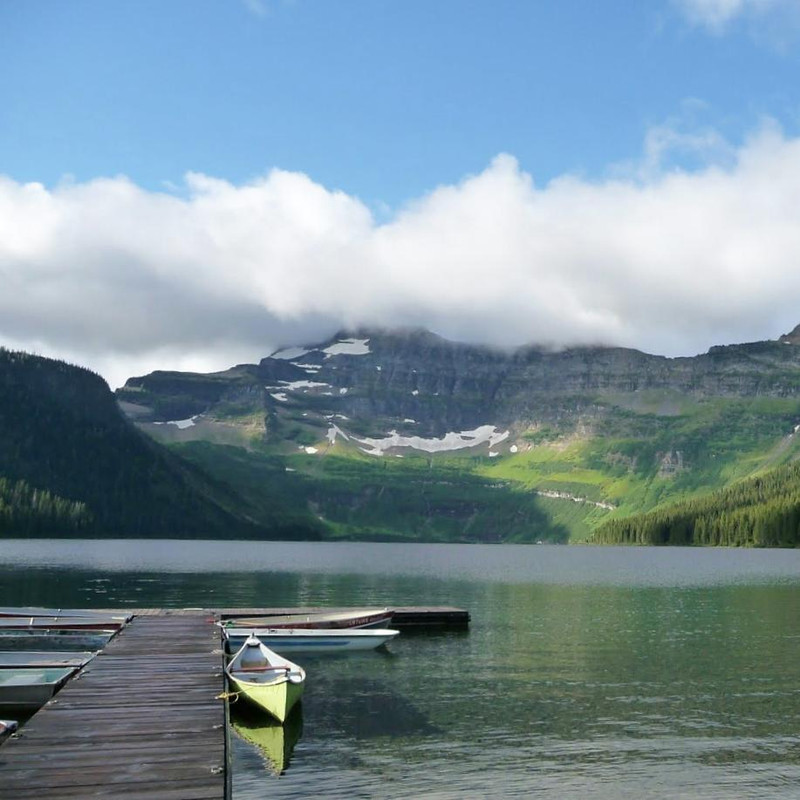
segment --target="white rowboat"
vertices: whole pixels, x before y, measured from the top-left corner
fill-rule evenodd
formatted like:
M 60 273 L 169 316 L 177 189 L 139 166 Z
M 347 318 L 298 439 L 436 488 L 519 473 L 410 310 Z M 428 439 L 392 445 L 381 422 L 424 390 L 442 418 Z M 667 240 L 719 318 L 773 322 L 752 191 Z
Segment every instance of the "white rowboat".
M 386 628 L 391 622 L 393 611 L 388 608 L 353 608 L 341 611 L 323 612 L 312 612 L 300 614 L 265 615 L 253 617 L 234 618 L 225 622 L 226 626 L 237 628 L 268 628 L 317 629 Z
M 270 648 L 280 653 L 295 654 L 332 653 L 374 649 L 389 642 L 399 635 L 399 631 L 387 629 L 350 629 L 340 630 L 249 628 L 231 628 L 224 627 L 223 631 L 228 643 L 228 652 L 234 652 L 243 645 L 249 636 L 254 635 Z

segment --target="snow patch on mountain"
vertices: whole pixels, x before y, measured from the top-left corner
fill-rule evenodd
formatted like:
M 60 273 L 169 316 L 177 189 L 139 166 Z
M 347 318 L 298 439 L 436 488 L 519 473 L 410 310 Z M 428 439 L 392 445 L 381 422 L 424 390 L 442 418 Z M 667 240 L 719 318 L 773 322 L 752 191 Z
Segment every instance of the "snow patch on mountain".
M 368 346 L 369 339 L 358 339 L 351 338 L 340 340 L 336 343 L 322 350 L 327 358 L 336 355 L 365 355 L 371 352 Z
M 469 431 L 450 432 L 439 438 L 428 439 L 417 436 L 404 436 L 395 431 L 390 431 L 389 436 L 381 439 L 374 439 L 370 438 L 360 439 L 353 438 L 360 444 L 365 446 L 361 450 L 367 454 L 381 456 L 390 448 L 406 447 L 421 451 L 430 453 L 459 450 L 487 444 L 492 447 L 505 440 L 510 435 L 510 431 L 498 432 L 495 426 L 485 425 Z
M 173 425 L 182 430 L 187 428 L 192 427 L 196 424 L 195 421 L 200 415 L 195 415 L 189 418 L 181 420 L 175 420 L 163 422 L 155 422 L 154 425 Z
M 292 364 L 305 371 L 310 374 L 314 374 L 323 368 L 321 364 L 306 363 L 294 362 L 293 360 Z
M 332 424 L 329 428 L 327 434 L 327 438 L 330 443 L 333 444 L 335 443 L 337 436 L 342 436 L 344 439 L 349 441 L 350 437 L 336 425 Z
M 271 354 L 270 358 L 290 361 L 304 356 L 313 351 L 299 347 L 290 347 L 275 352 Z
M 330 384 L 306 380 L 301 380 L 292 382 L 286 381 L 280 381 L 280 382 L 286 390 L 292 391 L 300 389 L 306 390 L 311 388 L 324 387 L 330 386 Z
M 288 398 L 286 394 L 282 392 L 278 392 L 276 393 L 270 393 L 270 396 L 276 400 L 282 402 L 288 402 Z

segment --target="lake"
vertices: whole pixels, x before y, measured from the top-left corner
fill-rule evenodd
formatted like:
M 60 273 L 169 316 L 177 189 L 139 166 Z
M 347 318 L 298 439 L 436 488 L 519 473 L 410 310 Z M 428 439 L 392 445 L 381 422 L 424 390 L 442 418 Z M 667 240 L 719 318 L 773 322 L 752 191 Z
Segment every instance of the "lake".
M 287 772 L 276 778 L 255 746 L 234 735 L 234 798 L 348 798 L 579 797 L 585 799 L 654 798 L 796 798 L 800 793 L 800 551 L 523 546 L 137 541 L 4 541 L 0 541 L 0 582 L 4 604 L 74 607 L 178 607 L 340 605 L 455 605 L 471 611 L 470 632 L 403 634 L 384 652 L 300 659 L 309 674 L 302 708 L 287 734 L 296 739 Z

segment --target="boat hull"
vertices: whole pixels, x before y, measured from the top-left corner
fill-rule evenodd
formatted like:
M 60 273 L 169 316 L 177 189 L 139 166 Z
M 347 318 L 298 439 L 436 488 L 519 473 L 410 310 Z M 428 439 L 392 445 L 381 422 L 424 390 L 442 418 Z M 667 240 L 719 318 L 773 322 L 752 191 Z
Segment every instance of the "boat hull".
M 0 631 L 19 629 L 26 630 L 62 630 L 93 631 L 118 630 L 126 624 L 125 620 L 108 617 L 44 616 L 37 617 L 29 616 L 7 616 L 0 618 Z
M 118 612 L 88 609 L 73 609 L 30 607 L 0 607 L 0 618 L 18 617 L 35 618 L 51 617 L 64 618 L 80 618 L 111 619 L 123 622 L 129 621 L 132 615 L 124 612 Z
M 306 675 L 303 669 L 266 646 L 256 636 L 250 635 L 232 658 L 225 670 L 231 688 L 235 694 L 236 699 L 243 697 L 250 703 L 268 713 L 282 724 L 303 693 Z
M 81 651 L 102 649 L 116 631 L 77 631 L 69 630 L 9 629 L 0 631 L 0 651 L 63 651 L 72 650 Z
M 278 721 L 282 723 L 286 720 L 291 710 L 300 699 L 303 693 L 304 683 L 294 683 L 284 677 L 273 683 L 259 684 L 248 682 L 229 676 L 233 690 L 237 692 L 249 702 L 267 712 Z
M 255 635 L 268 647 L 276 652 L 287 655 L 320 653 L 324 654 L 371 650 L 387 643 L 399 635 L 399 631 L 384 629 L 332 630 L 280 629 L 225 629 L 229 651 L 233 653 L 240 648 L 251 634 Z
M 80 668 L 84 666 L 95 657 L 96 651 L 4 651 L 0 650 L 0 669 L 13 668 L 60 668 L 73 667 Z
M 394 612 L 387 608 L 377 609 L 362 608 L 338 612 L 324 612 L 303 614 L 266 615 L 251 617 L 235 618 L 228 621 L 226 625 L 236 628 L 251 628 L 332 629 L 386 628 L 390 623 Z
M 74 668 L 60 669 L 8 669 L 0 671 L 0 710 L 14 709 L 28 712 L 36 710 L 46 703 L 69 677 L 78 670 Z

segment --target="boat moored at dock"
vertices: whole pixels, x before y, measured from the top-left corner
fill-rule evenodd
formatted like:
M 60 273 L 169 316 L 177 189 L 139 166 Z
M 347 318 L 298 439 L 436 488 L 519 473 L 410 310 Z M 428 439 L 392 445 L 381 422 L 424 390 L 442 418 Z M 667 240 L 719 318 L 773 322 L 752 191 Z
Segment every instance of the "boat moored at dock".
M 12 709 L 28 713 L 36 711 L 49 700 L 62 685 L 76 672 L 77 667 L 61 668 L 30 669 L 26 668 L 0 670 L 0 710 Z
M 97 655 L 96 651 L 41 651 L 31 650 L 29 651 L 0 651 L 0 669 L 15 668 L 65 668 L 69 667 L 82 668 Z
M 0 619 L 16 617 L 29 618 L 72 618 L 77 617 L 81 618 L 110 619 L 124 623 L 130 620 L 132 615 L 122 611 L 112 611 L 84 609 L 43 608 L 37 607 L 0 607 Z
M 0 631 L 19 629 L 42 630 L 74 630 L 81 631 L 104 630 L 118 630 L 126 624 L 126 620 L 107 616 L 5 616 L 0 619 Z
M 117 632 L 116 630 L 74 630 L 70 629 L 0 628 L 0 651 L 95 651 L 103 648 Z
M 303 692 L 306 674 L 302 667 L 295 664 L 266 647 L 256 636 L 250 635 L 235 654 L 226 667 L 226 673 L 232 691 L 267 712 L 281 723 L 285 721 L 290 711 L 299 700 Z
M 386 644 L 399 635 L 399 631 L 388 629 L 333 629 L 329 630 L 307 629 L 239 628 L 222 627 L 228 646 L 228 652 L 233 653 L 245 643 L 249 636 L 254 635 L 270 648 L 280 653 L 298 654 L 332 653 L 374 649 Z
M 320 629 L 382 628 L 388 626 L 394 613 L 390 608 L 356 608 L 339 611 L 265 615 L 227 619 L 224 625 L 236 628 L 249 628 L 253 627 L 264 628 Z

